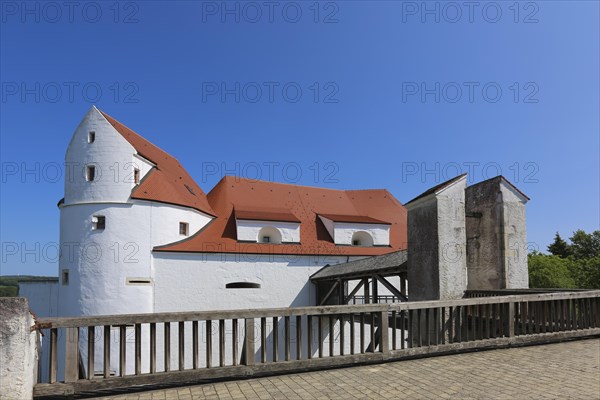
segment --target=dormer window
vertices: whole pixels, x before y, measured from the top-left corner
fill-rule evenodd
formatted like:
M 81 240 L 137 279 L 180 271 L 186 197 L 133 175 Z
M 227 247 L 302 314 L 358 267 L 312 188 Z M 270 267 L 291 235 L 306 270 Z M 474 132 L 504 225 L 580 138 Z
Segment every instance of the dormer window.
M 95 131 L 90 131 L 88 134 L 88 143 L 93 143 L 95 140 Z
M 259 230 L 257 241 L 259 243 L 267 243 L 278 244 L 282 243 L 282 235 L 280 230 L 275 227 L 271 226 L 267 226 Z
M 89 181 L 94 181 L 95 177 L 95 166 L 87 166 L 86 171 L 86 180 Z
M 352 239 L 352 245 L 355 246 L 373 246 L 374 244 L 373 238 L 368 232 L 364 231 L 358 231 L 353 234 Z
M 134 183 L 137 184 L 139 183 L 140 179 L 140 170 L 136 168 L 134 168 L 133 176 L 134 178 Z
M 105 228 L 105 216 L 101 216 L 97 215 L 99 216 L 93 216 L 92 221 L 92 229 L 95 230 L 104 230 Z
M 179 231 L 180 235 L 187 236 L 188 236 L 189 232 L 189 224 L 185 222 L 180 222 L 179 225 Z

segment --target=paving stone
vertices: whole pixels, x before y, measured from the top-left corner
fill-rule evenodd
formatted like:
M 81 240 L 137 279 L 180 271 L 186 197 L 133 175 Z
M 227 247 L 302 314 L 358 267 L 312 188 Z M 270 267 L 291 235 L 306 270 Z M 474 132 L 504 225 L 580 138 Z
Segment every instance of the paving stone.
M 298 399 L 390 399 L 399 398 L 422 399 L 481 399 L 512 400 L 525 398 L 546 399 L 573 399 L 600 400 L 600 338 L 554 344 L 468 353 L 445 356 L 339 369 L 192 386 L 178 389 L 172 389 L 109 397 L 103 398 L 114 400 L 143 400 L 148 399 L 177 400 L 216 399 L 220 400 L 271 399 L 293 400 Z

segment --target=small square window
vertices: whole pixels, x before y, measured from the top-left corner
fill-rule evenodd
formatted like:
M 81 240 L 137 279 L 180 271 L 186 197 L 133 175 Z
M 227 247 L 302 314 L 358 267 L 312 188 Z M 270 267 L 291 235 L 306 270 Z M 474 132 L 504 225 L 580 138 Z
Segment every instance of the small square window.
M 89 181 L 94 181 L 95 175 L 95 166 L 87 166 L 86 171 L 86 180 Z
M 95 140 L 95 131 L 90 131 L 88 134 L 88 143 L 93 143 Z
M 105 216 L 94 216 L 92 219 L 92 229 L 95 230 L 104 230 L 105 228 Z
M 189 232 L 189 224 L 185 222 L 180 222 L 179 225 L 179 231 L 180 235 L 183 235 L 188 236 Z
M 354 246 L 360 246 L 361 243 L 360 240 L 354 240 L 353 243 Z
M 263 236 L 262 241 L 264 243 L 270 243 L 271 241 L 271 240 L 270 236 Z
M 138 184 L 140 180 L 140 170 L 136 168 L 134 168 L 134 174 L 133 172 L 134 182 L 136 184 Z
M 63 269 L 61 272 L 61 277 L 62 285 L 68 285 L 69 283 L 69 270 L 67 269 Z

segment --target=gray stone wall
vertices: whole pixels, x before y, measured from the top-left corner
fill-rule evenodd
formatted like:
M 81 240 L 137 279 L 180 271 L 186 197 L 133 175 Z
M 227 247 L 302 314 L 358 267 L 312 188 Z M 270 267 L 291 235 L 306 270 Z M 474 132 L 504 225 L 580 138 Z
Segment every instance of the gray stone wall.
M 27 299 L 23 298 L 0 298 L 0 400 L 31 399 L 33 394 L 33 386 L 37 379 L 37 364 L 38 336 L 36 331 L 31 332 L 30 328 L 34 325 L 33 317 L 29 311 Z

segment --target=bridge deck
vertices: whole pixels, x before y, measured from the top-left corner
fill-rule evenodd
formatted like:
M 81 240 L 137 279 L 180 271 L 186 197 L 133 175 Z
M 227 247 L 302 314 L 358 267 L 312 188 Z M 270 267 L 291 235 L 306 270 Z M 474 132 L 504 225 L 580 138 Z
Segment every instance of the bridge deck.
M 600 339 L 589 339 L 562 343 L 486 351 L 346 368 L 191 386 L 182 388 L 141 392 L 107 397 L 112 399 L 131 400 L 159 399 L 168 400 L 215 399 L 335 399 L 395 398 L 426 399 L 504 399 L 511 400 L 525 398 L 546 399 L 566 398 L 585 399 L 600 399 Z

